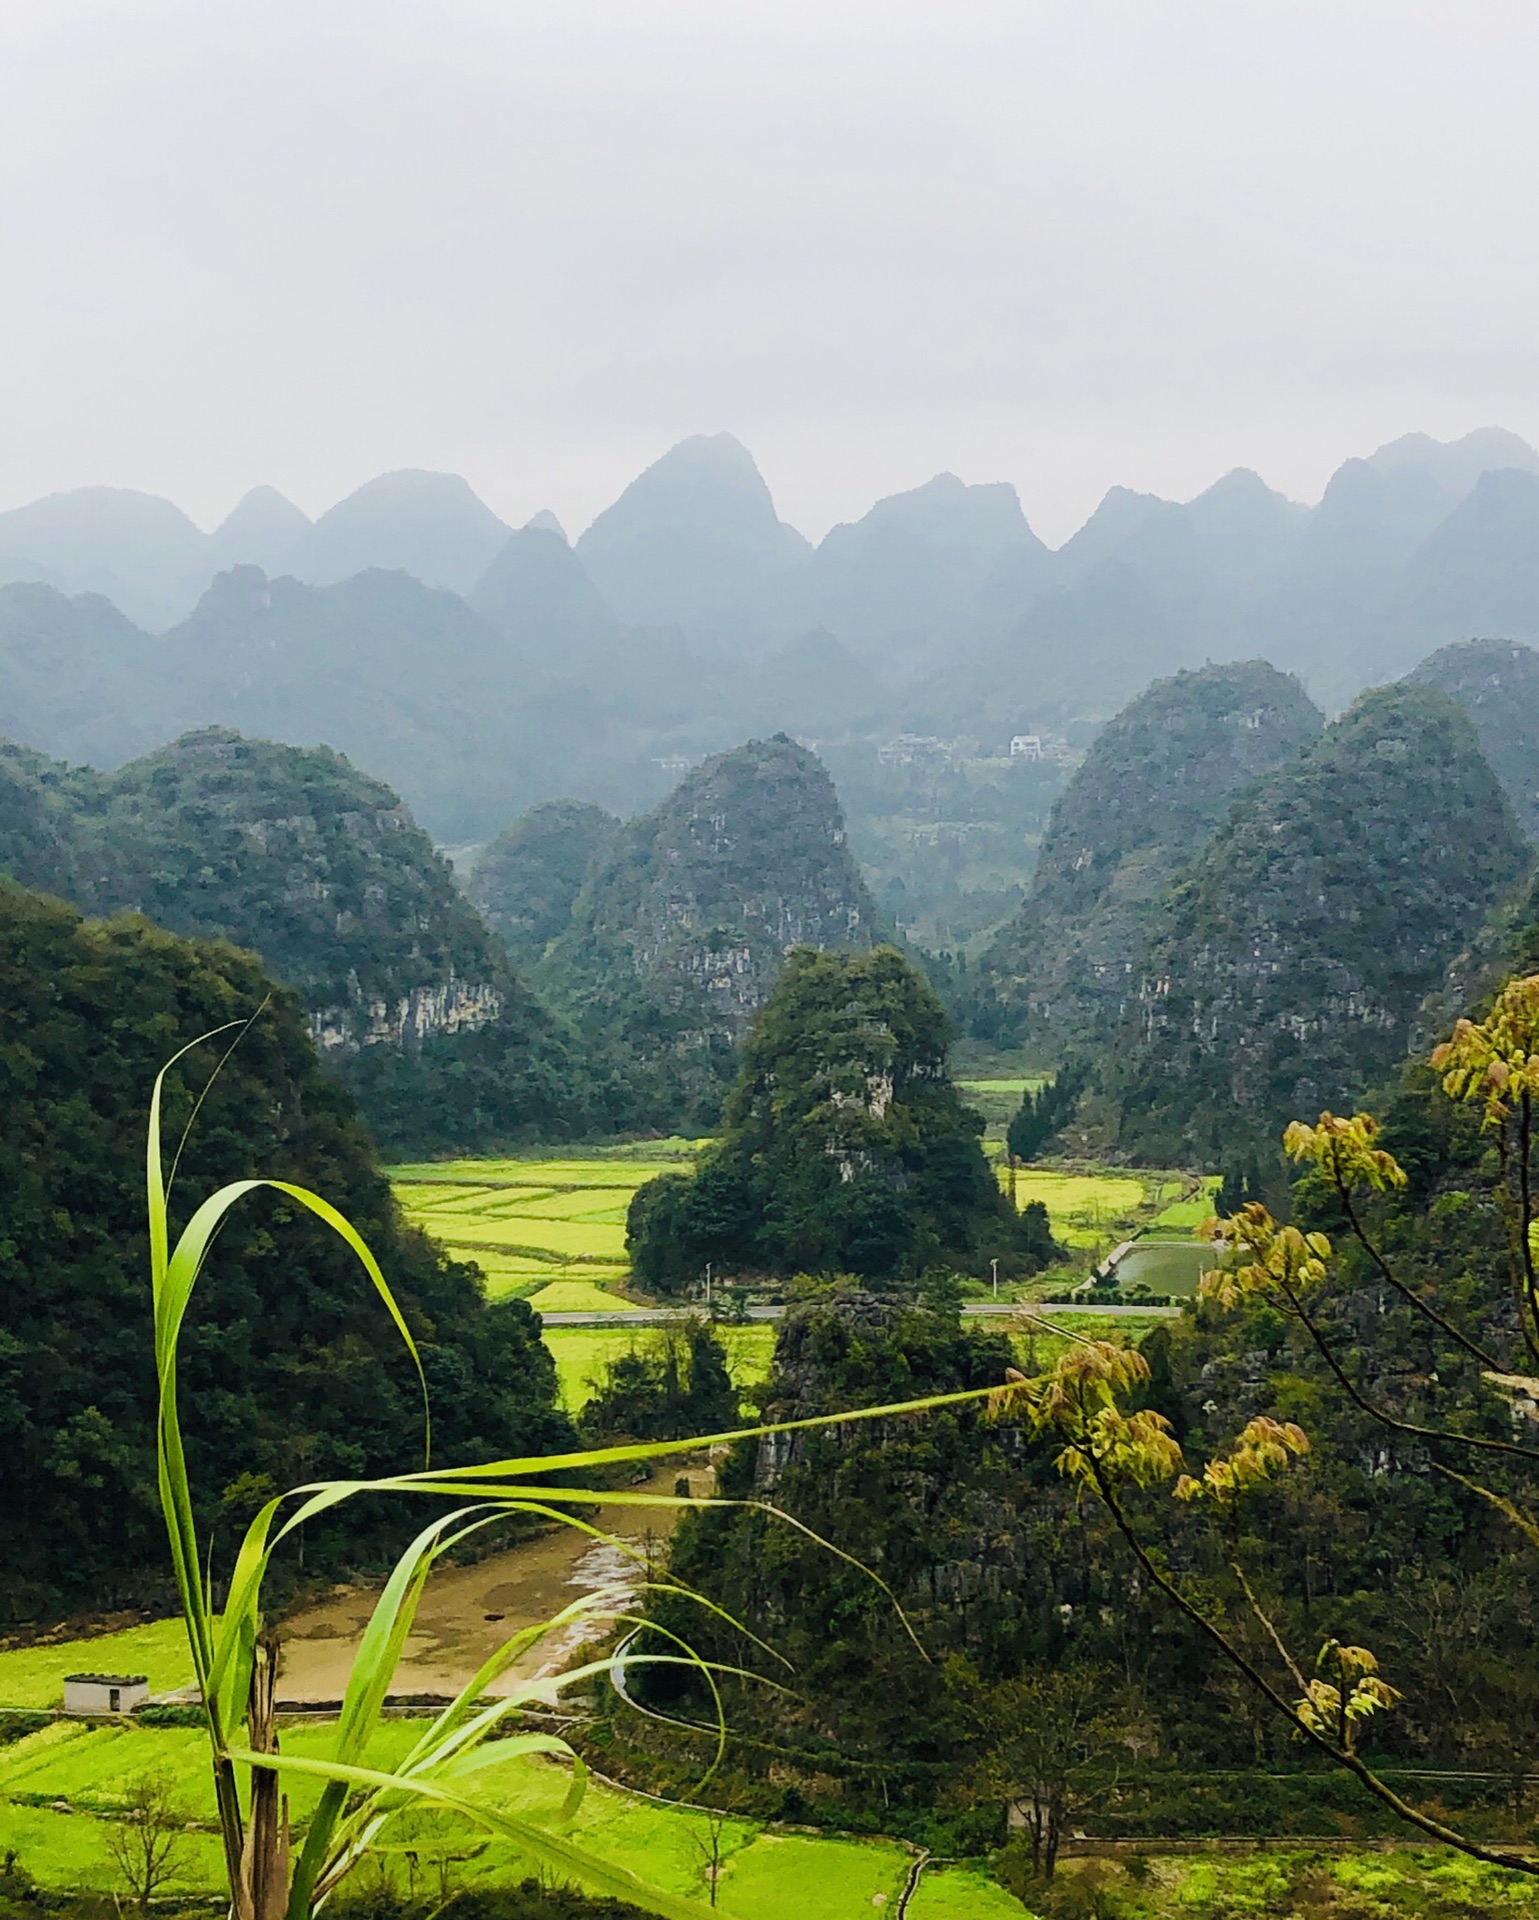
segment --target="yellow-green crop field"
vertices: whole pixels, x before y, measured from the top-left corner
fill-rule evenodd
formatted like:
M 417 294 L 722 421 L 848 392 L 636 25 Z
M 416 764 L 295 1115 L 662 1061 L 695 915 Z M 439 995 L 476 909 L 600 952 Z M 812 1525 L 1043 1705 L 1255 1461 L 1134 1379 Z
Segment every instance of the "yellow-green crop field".
M 1149 1200 L 1144 1180 L 1133 1174 L 1082 1174 L 1018 1168 L 1014 1176 L 1017 1207 L 1039 1200 L 1046 1206 L 1055 1236 L 1062 1244 L 1078 1247 L 1098 1247 L 1120 1228 L 1132 1225 Z M 1001 1172 L 1001 1182 L 1009 1188 L 1008 1172 Z
M 635 1190 L 657 1174 L 687 1165 L 695 1149 L 692 1142 L 653 1143 L 649 1156 L 631 1149 L 569 1158 L 458 1160 L 397 1167 L 390 1174 L 396 1196 L 408 1218 L 442 1242 L 455 1256 L 481 1265 L 492 1298 L 521 1295 L 542 1312 L 624 1311 L 630 1303 L 617 1295 L 628 1274 L 625 1241 L 626 1214 Z
M 94 1638 L 0 1650 L 0 1708 L 53 1709 L 61 1705 L 65 1675 L 82 1669 L 146 1674 L 152 1694 L 170 1691 L 192 1683 L 192 1671 L 185 1626 L 179 1618 L 135 1626 Z
M 555 1358 L 563 1403 L 575 1415 L 593 1396 L 595 1386 L 609 1362 L 634 1349 L 644 1350 L 649 1338 L 657 1339 L 659 1330 L 649 1328 L 558 1326 L 544 1329 L 544 1341 Z M 741 1393 L 768 1379 L 777 1329 L 772 1323 L 756 1322 L 740 1326 L 718 1325 L 716 1332 L 726 1351 L 729 1371 Z

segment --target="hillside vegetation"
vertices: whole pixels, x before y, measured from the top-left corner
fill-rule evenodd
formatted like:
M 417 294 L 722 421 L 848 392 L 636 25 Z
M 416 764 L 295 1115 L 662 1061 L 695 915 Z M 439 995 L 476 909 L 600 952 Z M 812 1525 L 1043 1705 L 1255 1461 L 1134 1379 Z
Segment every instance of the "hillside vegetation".
M 550 946 L 531 978 L 558 1009 L 574 1018 L 595 1053 L 624 1060 L 634 1084 L 632 1123 L 688 1132 L 712 1128 L 736 1066 L 737 1047 L 792 947 L 865 948 L 880 925 L 851 853 L 833 784 L 814 755 L 782 735 L 712 757 L 692 772 L 660 807 L 634 820 L 602 848 L 572 909 L 570 925 Z
M 155 1600 L 168 1579 L 152 1442 L 156 1387 L 148 1325 L 143 1128 L 154 1073 L 187 1040 L 233 1020 L 256 1019 L 207 1095 L 180 1163 L 177 1192 L 194 1196 L 240 1176 L 274 1176 L 317 1187 L 346 1212 L 375 1249 L 418 1336 L 435 1398 L 435 1457 L 444 1463 L 557 1445 L 569 1432 L 555 1409 L 555 1373 L 532 1314 L 517 1300 L 487 1307 L 474 1269 L 451 1261 L 402 1223 L 346 1091 L 319 1073 L 298 1000 L 227 944 L 189 942 L 137 920 L 83 921 L 72 908 L 0 881 L 0 1050 L 5 1096 L 0 1108 L 0 1465 L 8 1496 L 0 1513 L 0 1621 Z M 371 1473 L 419 1464 L 422 1427 L 416 1380 L 367 1283 L 341 1242 L 260 1194 L 237 1213 L 210 1260 L 182 1349 L 193 1481 L 215 1505 L 199 1517 L 229 1539 L 273 1490 L 319 1476 Z M 174 1143 L 219 1056 L 211 1044 L 176 1070 L 166 1120 Z M 377 1554 L 379 1518 L 356 1508 L 344 1513 L 328 1536 L 339 1567 Z
M 1236 791 L 1296 757 L 1320 729 L 1324 720 L 1297 681 L 1258 660 L 1186 672 L 1155 683 L 1108 723 L 1054 805 L 1027 901 L 987 950 L 985 968 L 1013 1036 L 1050 1060 L 1082 1049 L 1124 1015 L 1139 990 L 1139 954 L 1151 914 L 1178 873 L 1212 839 Z
M 1429 688 L 1402 685 L 1367 694 L 1299 759 L 1244 796 L 1161 909 L 1140 965 L 1136 1002 L 1104 1059 L 1103 1076 L 1117 1103 L 1119 1146 L 1158 1163 L 1213 1162 L 1221 1154 L 1271 1148 L 1286 1120 L 1328 1107 L 1348 1110 L 1404 1059 L 1418 1007 L 1492 907 L 1523 876 L 1531 856 L 1469 720 L 1446 697 Z
M 220 936 L 260 954 L 266 969 L 301 997 L 315 1042 L 353 1086 L 378 1137 L 397 1152 L 427 1151 L 566 1135 L 607 1124 L 600 1084 L 576 1045 L 517 978 L 502 947 L 455 884 L 450 868 L 392 791 L 326 748 L 300 749 L 206 728 L 109 774 L 60 765 L 11 746 L 0 750 L 0 859 L 6 871 L 100 916 L 129 910 L 185 936 Z
M 858 1274 L 874 1285 L 916 1281 L 933 1267 L 977 1272 L 994 1256 L 1007 1274 L 1030 1273 L 1055 1254 L 1042 1211 L 1019 1217 L 1001 1192 L 981 1149 L 982 1119 L 966 1108 L 946 1069 L 947 1022 L 934 992 L 894 948 L 883 947 L 861 954 L 795 951 L 751 1029 L 717 1140 L 702 1153 L 692 1174 L 664 1174 L 639 1190 L 629 1209 L 628 1241 L 637 1277 L 646 1285 L 676 1296 L 697 1283 L 709 1262 L 720 1274 Z

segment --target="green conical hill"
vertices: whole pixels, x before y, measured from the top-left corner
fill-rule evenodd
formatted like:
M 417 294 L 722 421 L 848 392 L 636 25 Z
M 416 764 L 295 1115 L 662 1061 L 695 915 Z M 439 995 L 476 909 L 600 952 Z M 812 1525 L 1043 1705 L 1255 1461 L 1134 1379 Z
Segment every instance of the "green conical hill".
M 109 774 L 64 767 L 14 747 L 0 751 L 0 869 L 101 916 L 129 910 L 186 937 L 220 937 L 259 954 L 267 971 L 300 995 L 315 1043 L 351 1082 L 382 1143 L 413 1153 L 500 1146 L 540 1133 L 558 1138 L 594 1125 L 592 1078 L 576 1046 L 515 975 L 499 944 L 455 884 L 451 870 L 392 790 L 327 748 L 300 749 L 209 727 Z
M 1260 660 L 1209 667 L 1156 682 L 1107 724 L 1055 804 L 1026 903 L 996 938 L 986 961 L 1012 1023 L 1027 1045 L 1047 1059 L 1062 1059 L 1120 1017 L 1137 988 L 1138 953 L 1152 912 L 1175 876 L 1216 832 L 1237 790 L 1295 757 L 1318 733 L 1324 721 L 1297 681 Z
M 1268 1149 L 1288 1120 L 1349 1108 L 1404 1055 L 1418 1007 L 1482 918 L 1522 875 L 1529 856 L 1508 803 L 1466 716 L 1433 689 L 1402 685 L 1367 693 L 1297 761 L 1236 802 L 1229 819 L 1179 883 L 1163 910 L 1138 973 L 1136 1007 L 1106 1059 L 1103 1077 L 1119 1103 L 1121 1146 L 1160 1163 L 1218 1163 L 1243 1148 Z
M 614 816 L 592 803 L 556 800 L 532 808 L 502 832 L 480 853 L 466 891 L 518 965 L 537 962 L 551 941 L 567 929 L 574 904 L 597 853 L 620 825 Z
M 863 948 L 872 943 L 879 921 L 847 843 L 842 813 L 832 782 L 814 755 L 782 734 L 704 760 L 656 810 L 629 823 L 595 865 L 575 904 L 570 929 L 552 945 L 532 977 L 556 1005 L 579 1019 L 597 1047 L 618 1049 L 638 1074 L 638 1119 L 644 1124 L 709 1128 L 736 1063 L 736 1049 L 792 947 Z
M 1529 838 L 1539 844 L 1539 651 L 1520 642 L 1500 639 L 1478 639 L 1457 642 L 1431 653 L 1408 677 L 1411 683 L 1437 687 L 1464 709 L 1476 728 L 1485 756 L 1505 789 L 1519 823 Z

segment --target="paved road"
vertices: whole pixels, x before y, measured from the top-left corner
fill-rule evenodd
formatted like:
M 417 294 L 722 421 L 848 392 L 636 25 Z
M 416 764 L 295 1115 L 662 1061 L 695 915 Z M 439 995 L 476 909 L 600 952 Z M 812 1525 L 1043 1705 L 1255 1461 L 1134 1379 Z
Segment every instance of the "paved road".
M 610 1312 L 546 1312 L 540 1316 L 546 1326 L 593 1326 L 614 1327 L 665 1324 L 688 1317 L 697 1308 L 635 1308 Z M 1100 1305 L 1051 1306 L 1027 1303 L 1036 1318 L 1052 1318 L 1069 1313 L 1109 1318 L 1140 1317 L 1174 1317 L 1182 1311 L 1179 1307 Z M 965 1317 L 1009 1316 L 1018 1310 L 1016 1303 L 964 1302 L 962 1312 Z M 787 1310 L 782 1306 L 748 1308 L 747 1317 L 750 1322 L 774 1322 L 782 1318 Z

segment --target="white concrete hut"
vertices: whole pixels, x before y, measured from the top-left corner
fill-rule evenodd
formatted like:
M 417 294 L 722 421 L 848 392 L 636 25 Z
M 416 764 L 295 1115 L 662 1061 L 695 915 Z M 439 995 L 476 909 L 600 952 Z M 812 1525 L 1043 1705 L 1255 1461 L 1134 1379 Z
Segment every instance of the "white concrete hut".
M 149 1699 L 148 1676 L 87 1673 L 67 1675 L 64 1684 L 64 1709 L 66 1714 L 90 1716 L 128 1714 Z

